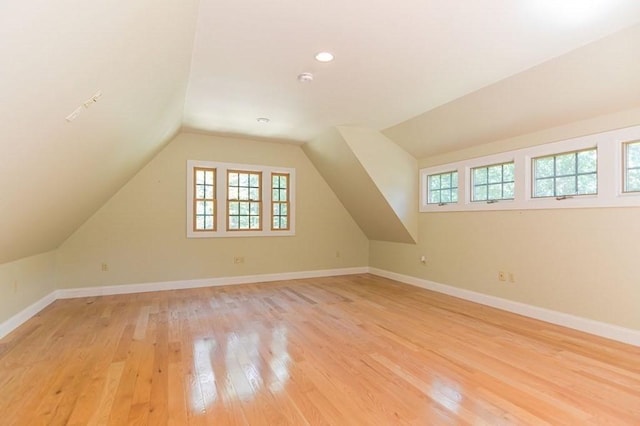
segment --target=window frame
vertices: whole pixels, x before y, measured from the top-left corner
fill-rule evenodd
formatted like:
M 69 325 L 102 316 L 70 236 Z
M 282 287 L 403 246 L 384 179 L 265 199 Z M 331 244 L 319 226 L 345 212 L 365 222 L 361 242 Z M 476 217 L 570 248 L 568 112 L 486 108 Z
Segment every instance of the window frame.
M 263 189 L 263 175 L 262 171 L 250 170 L 245 170 L 227 169 L 226 172 L 227 183 L 226 192 L 226 207 L 225 211 L 226 221 L 226 228 L 227 232 L 238 232 L 261 231 L 263 228 L 263 222 L 264 218 L 263 211 L 263 199 L 262 195 Z M 242 198 L 232 199 L 229 196 L 229 190 L 231 187 L 229 184 L 229 175 L 233 173 L 242 174 L 247 174 L 249 180 L 248 193 L 250 194 L 252 187 L 250 185 L 251 175 L 258 175 L 258 200 L 252 200 L 249 194 L 246 200 Z M 237 201 L 239 210 L 242 202 L 249 203 L 249 214 L 247 215 L 249 223 L 249 228 L 231 228 L 230 224 L 232 216 L 237 216 L 239 223 L 241 217 L 246 215 L 232 215 L 230 212 L 230 204 Z M 251 217 L 257 216 L 250 213 L 252 203 L 258 204 L 258 228 L 251 228 Z M 238 184 L 238 190 L 243 187 Z
M 623 144 L 640 140 L 640 125 L 538 145 L 424 168 L 420 168 L 420 212 L 473 211 L 502 210 L 518 210 L 541 209 L 640 206 L 640 192 L 624 192 L 624 165 Z M 533 197 L 533 158 L 556 155 L 568 152 L 579 151 L 595 147 L 597 151 L 597 194 L 578 195 L 571 197 Z M 508 162 L 514 162 L 515 180 L 514 190 L 515 195 L 513 200 L 500 200 L 494 203 L 472 202 L 471 169 Z M 427 203 L 427 176 L 458 169 L 459 194 L 458 202 L 441 205 Z
M 273 166 L 254 164 L 245 164 L 198 160 L 187 160 L 186 185 L 186 238 L 251 237 L 278 236 L 295 236 L 296 213 L 295 202 L 296 187 L 295 168 Z M 261 208 L 261 229 L 239 230 L 231 230 L 227 229 L 228 219 L 228 171 L 253 172 L 261 172 L 261 186 L 260 190 Z M 215 203 L 214 208 L 216 212 L 214 230 L 194 231 L 194 214 L 195 168 L 207 168 L 216 170 L 215 179 Z M 271 176 L 276 173 L 289 175 L 289 222 L 289 229 L 274 229 L 264 224 L 272 222 L 271 210 L 264 207 L 265 205 L 270 206 L 272 201 L 271 186 Z M 266 186 L 265 182 L 270 182 Z
M 597 196 L 598 192 L 598 158 L 599 154 L 597 146 L 562 152 L 548 155 L 538 156 L 531 159 L 531 168 L 532 172 L 531 181 L 531 199 L 552 198 L 561 198 L 563 199 L 575 197 Z M 578 176 L 589 174 L 590 175 L 595 173 L 596 179 L 596 193 L 582 194 L 577 193 L 575 194 L 557 195 L 557 189 L 555 179 L 566 177 L 575 177 L 576 183 L 576 190 L 578 187 Z M 535 196 L 535 184 L 538 179 L 535 172 L 535 161 L 544 158 L 554 158 L 554 175 L 542 179 L 554 179 L 554 195 L 546 196 Z M 574 154 L 576 158 L 576 171 L 574 174 L 566 175 L 559 175 L 555 173 L 556 165 L 557 162 L 556 157 L 563 156 L 563 155 Z M 588 152 L 590 151 L 595 151 L 596 155 L 596 171 L 587 173 L 578 173 L 578 155 L 583 152 Z
M 628 180 L 628 170 L 629 172 L 628 163 L 628 147 L 631 145 L 636 145 L 640 146 L 640 140 L 633 140 L 633 141 L 622 142 L 622 190 L 623 194 L 628 195 L 640 194 L 640 189 L 636 190 L 627 190 Z M 632 170 L 639 170 L 640 166 L 632 168 Z
M 514 160 L 500 163 L 483 165 L 470 168 L 469 170 L 470 186 L 470 202 L 477 203 L 484 203 L 491 204 L 504 201 L 511 201 L 515 199 L 515 191 L 516 169 Z M 514 183 L 514 194 L 513 198 L 497 198 L 493 199 L 488 197 L 489 187 L 493 183 L 489 183 L 487 176 L 487 183 L 475 185 L 475 170 L 482 169 L 487 169 L 487 174 L 488 176 L 488 168 L 499 166 L 502 166 L 502 177 L 501 181 L 493 184 L 500 184 L 503 195 L 504 193 L 504 185 L 508 183 Z M 478 186 L 487 186 L 487 199 L 483 200 L 478 200 L 474 199 L 475 193 L 475 188 Z M 513 170 L 514 181 L 504 181 L 504 166 L 513 164 L 514 172 Z
M 291 177 L 289 173 L 272 172 L 271 177 L 271 185 L 270 189 L 272 192 L 276 189 L 273 185 L 273 177 L 277 176 L 281 179 L 282 177 L 286 177 L 287 186 L 286 187 L 286 201 L 279 200 L 274 200 L 272 194 L 271 205 L 271 214 L 272 212 L 271 229 L 273 231 L 282 231 L 289 230 L 291 226 Z M 274 228 L 274 217 L 278 216 L 279 218 L 286 217 L 287 226 L 285 227 Z M 284 205 L 286 206 L 286 216 L 281 214 L 275 215 L 274 212 L 274 207 L 277 205 L 281 206 Z M 277 190 L 280 191 L 283 189 L 279 186 Z
M 193 175 L 192 189 L 194 192 L 192 206 L 192 230 L 194 233 L 209 232 L 216 231 L 218 210 L 217 205 L 216 193 L 217 189 L 217 172 L 215 168 L 203 167 L 193 167 L 192 171 Z M 213 198 L 202 198 L 198 198 L 195 194 L 198 185 L 196 175 L 199 170 L 205 173 L 209 172 L 213 172 L 213 182 L 211 186 L 213 186 Z M 197 216 L 204 216 L 206 221 L 207 214 L 202 215 L 198 215 L 196 206 L 199 201 L 208 202 L 212 202 L 213 206 L 212 221 L 212 229 L 197 229 Z M 205 177 L 205 183 L 201 185 L 206 187 L 207 185 Z
M 457 203 L 460 198 L 459 190 L 460 184 L 460 175 L 458 171 L 454 169 L 449 171 L 444 171 L 427 175 L 426 179 L 427 185 L 426 202 L 430 205 L 436 205 L 440 206 L 448 204 L 452 204 Z M 449 187 L 443 188 L 441 183 L 437 190 L 440 194 L 440 201 L 437 203 L 433 203 L 429 202 L 430 196 L 432 190 L 429 184 L 429 179 L 435 176 L 439 176 L 442 180 L 442 176 L 449 175 L 450 177 L 450 181 L 453 180 L 453 175 L 456 174 L 457 186 L 450 185 Z M 442 191 L 444 190 L 449 191 L 451 195 L 456 194 L 456 201 L 442 202 Z

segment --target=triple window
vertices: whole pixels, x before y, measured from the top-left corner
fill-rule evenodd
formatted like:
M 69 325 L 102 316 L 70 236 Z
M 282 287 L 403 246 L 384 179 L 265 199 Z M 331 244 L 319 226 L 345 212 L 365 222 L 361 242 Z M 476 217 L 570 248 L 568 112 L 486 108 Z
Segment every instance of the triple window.
M 294 235 L 295 190 L 295 169 L 256 165 L 245 165 L 196 161 L 188 161 L 187 186 L 187 237 L 198 237 L 288 235 Z

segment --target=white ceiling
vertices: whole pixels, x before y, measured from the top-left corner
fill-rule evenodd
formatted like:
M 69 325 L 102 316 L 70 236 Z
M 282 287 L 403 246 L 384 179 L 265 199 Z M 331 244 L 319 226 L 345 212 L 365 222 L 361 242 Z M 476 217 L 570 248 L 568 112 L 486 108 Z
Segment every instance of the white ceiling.
M 304 142 L 315 137 L 326 128 L 337 125 L 358 125 L 376 129 L 384 129 L 640 21 L 640 2 L 636 0 L 409 0 L 391 3 L 386 0 L 322 0 L 233 1 L 201 0 L 191 72 L 184 113 L 184 126 L 200 130 L 276 138 Z M 324 50 L 334 52 L 336 59 L 332 64 L 321 64 L 314 60 L 315 53 Z M 316 79 L 310 84 L 301 84 L 295 79 L 300 72 L 313 72 Z M 272 121 L 267 125 L 257 123 L 256 117 L 268 117 Z
M 3 0 L 0 4 L 0 111 L 2 136 L 0 140 L 0 263 L 56 248 L 165 145 L 182 126 L 198 130 L 304 142 L 334 125 L 357 125 L 383 130 L 524 70 L 639 22 L 640 2 L 636 0 L 424 0 L 385 1 L 225 0 L 115 0 L 96 2 L 81 0 Z M 103 97 L 69 124 L 64 118 L 100 89 Z M 423 134 L 401 131 L 397 142 L 410 151 Z M 337 56 L 332 64 L 319 64 L 312 58 L 316 52 L 327 49 Z M 295 79 L 300 72 L 313 72 L 316 80 L 304 86 Z M 255 122 L 258 116 L 272 119 L 268 125 Z

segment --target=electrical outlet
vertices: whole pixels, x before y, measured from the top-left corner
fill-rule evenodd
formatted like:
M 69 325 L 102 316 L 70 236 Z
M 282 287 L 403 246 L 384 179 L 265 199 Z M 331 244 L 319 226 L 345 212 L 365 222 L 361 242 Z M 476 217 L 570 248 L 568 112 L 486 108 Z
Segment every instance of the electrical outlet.
M 515 280 L 515 276 L 513 272 L 509 272 L 509 281 L 510 283 L 514 283 L 516 282 Z
M 102 272 L 106 272 L 110 269 L 109 268 L 107 263 L 102 263 L 101 266 L 101 270 Z
M 506 281 L 506 275 L 504 271 L 499 271 L 498 274 L 498 280 L 503 282 Z
M 244 262 L 244 257 L 242 256 L 236 256 L 233 258 L 234 264 L 243 264 Z

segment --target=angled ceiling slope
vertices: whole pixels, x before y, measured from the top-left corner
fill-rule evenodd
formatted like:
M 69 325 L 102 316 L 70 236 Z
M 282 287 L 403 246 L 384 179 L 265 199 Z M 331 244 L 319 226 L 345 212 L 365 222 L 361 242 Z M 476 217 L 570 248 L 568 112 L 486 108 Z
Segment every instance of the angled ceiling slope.
M 238 0 L 234 1 L 202 0 L 184 116 L 184 127 L 204 131 L 303 142 L 310 141 L 327 129 L 339 125 L 353 125 L 379 130 L 389 127 L 640 22 L 640 0 L 405 0 L 400 2 L 325 0 L 316 2 L 293 0 Z M 336 55 L 332 63 L 321 63 L 314 60 L 314 54 L 327 49 Z M 300 84 L 295 77 L 304 71 L 314 73 L 313 84 Z M 258 124 L 257 117 L 271 118 L 269 125 Z
M 304 144 L 303 149 L 362 230 L 369 239 L 395 242 L 412 243 L 417 242 L 418 214 L 418 178 L 417 161 L 410 155 L 377 131 L 369 129 L 343 126 L 339 126 L 328 131 L 311 142 Z
M 152 0 L 92 2 L 77 0 L 58 2 L 39 0 L 24 2 L 10 0 L 0 5 L 0 80 L 2 131 L 0 148 L 0 264 L 56 248 L 111 196 L 163 146 L 180 127 L 188 78 L 197 12 L 197 0 L 168 0 L 160 5 Z M 87 109 L 81 105 L 100 90 L 103 96 Z M 64 119 L 79 106 L 81 112 L 73 122 Z
M 532 68 L 436 108 L 383 131 L 383 133 L 418 158 L 425 157 L 511 137 L 640 106 L 640 23 Z

